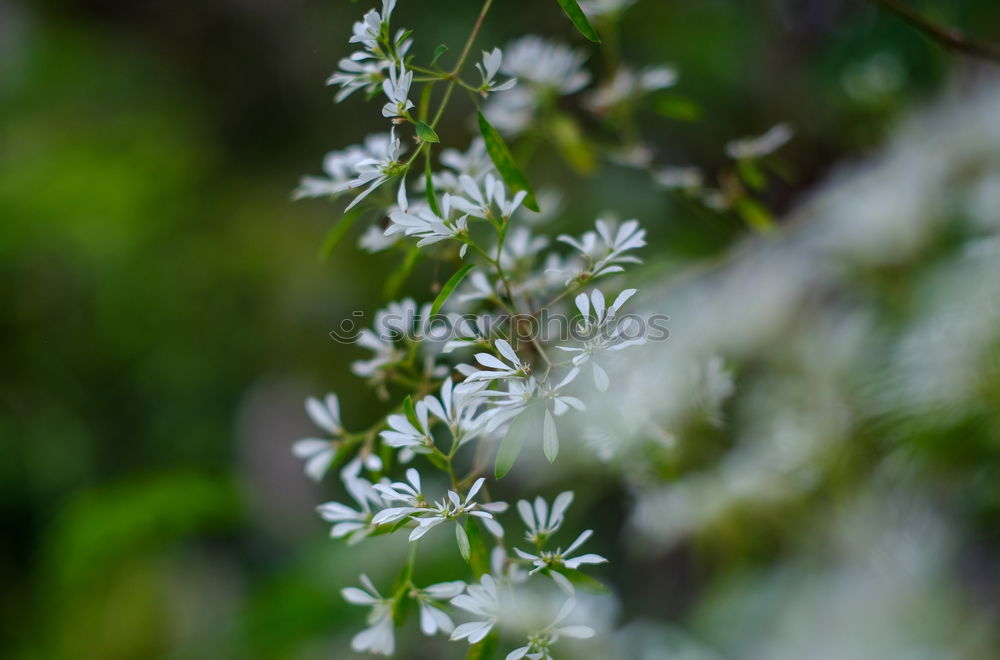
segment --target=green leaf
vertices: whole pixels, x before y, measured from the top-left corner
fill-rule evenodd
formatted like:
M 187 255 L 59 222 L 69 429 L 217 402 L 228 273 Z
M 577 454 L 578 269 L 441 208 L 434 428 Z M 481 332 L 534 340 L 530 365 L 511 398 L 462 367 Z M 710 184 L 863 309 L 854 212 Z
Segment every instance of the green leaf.
M 319 258 L 323 260 L 327 259 L 341 239 L 361 215 L 362 211 L 359 209 L 349 212 L 338 219 L 328 232 L 323 241 L 319 250 Z
M 773 231 L 775 227 L 773 217 L 769 210 L 757 201 L 749 197 L 745 197 L 738 200 L 735 204 L 735 209 L 742 219 L 752 228 L 761 233 L 769 233 Z
M 533 408 L 528 408 L 519 415 L 512 421 L 506 434 L 501 441 L 496 458 L 495 467 L 495 475 L 497 479 L 503 478 L 510 471 L 519 455 L 528 436 L 537 426 L 537 414 Z
M 743 159 L 737 162 L 737 168 L 740 176 L 747 185 L 756 190 L 761 190 L 765 188 L 767 183 L 766 176 L 755 161 Z
M 576 0 L 557 0 L 563 10 L 581 34 L 589 40 L 595 43 L 601 43 L 600 39 Z
M 538 204 L 531 186 L 524 174 L 517 166 L 508 147 L 500 135 L 480 111 L 478 117 L 480 130 L 483 137 L 488 154 L 507 186 L 514 192 L 523 191 L 527 193 L 524 202 L 524 206 L 535 212 L 539 212 Z
M 434 129 L 426 123 L 422 121 L 417 121 L 415 125 L 416 133 L 417 137 L 424 142 L 433 143 L 439 143 L 440 139 Z
M 657 113 L 667 118 L 676 120 L 692 122 L 699 121 L 701 117 L 701 108 L 693 101 L 684 97 L 673 95 L 667 95 L 660 97 L 654 101 L 653 108 Z
M 383 290 L 384 296 L 388 299 L 394 299 L 400 288 L 423 255 L 420 249 L 413 244 L 410 244 L 406 257 L 400 264 L 387 278 Z
M 593 150 L 586 140 L 577 123 L 571 116 L 561 114 L 554 118 L 551 124 L 551 135 L 562 157 L 578 174 L 587 175 L 592 174 L 597 164 Z
M 469 537 L 465 529 L 461 523 L 456 523 L 455 529 L 456 531 L 456 538 L 461 556 L 467 563 L 470 561 L 471 549 Z
M 432 304 L 431 316 L 436 315 L 455 289 L 464 279 L 467 275 L 475 266 L 470 264 L 465 266 L 454 274 L 445 284 Z
M 440 44 L 435 48 L 430 64 L 432 67 L 442 55 L 449 50 L 448 46 L 444 44 Z
M 494 654 L 499 644 L 499 637 L 498 633 L 494 631 L 478 643 L 471 645 L 465 660 L 489 660 Z
M 546 409 L 544 414 L 543 429 L 543 452 L 550 463 L 554 462 L 557 456 L 559 448 L 558 432 L 552 415 L 550 411 Z
M 490 564 L 489 549 L 478 524 L 474 517 L 467 516 L 466 527 L 470 542 L 471 551 L 469 563 L 475 577 L 478 578 L 484 574 L 489 573 L 491 569 Z
M 407 395 L 403 402 L 403 410 L 407 419 L 415 428 L 420 429 L 421 425 L 415 411 L 411 396 Z
M 436 192 L 433 182 L 432 176 L 431 161 L 428 148 L 428 152 L 425 159 L 425 195 L 428 203 L 431 209 L 437 216 L 441 217 L 441 211 L 437 201 Z

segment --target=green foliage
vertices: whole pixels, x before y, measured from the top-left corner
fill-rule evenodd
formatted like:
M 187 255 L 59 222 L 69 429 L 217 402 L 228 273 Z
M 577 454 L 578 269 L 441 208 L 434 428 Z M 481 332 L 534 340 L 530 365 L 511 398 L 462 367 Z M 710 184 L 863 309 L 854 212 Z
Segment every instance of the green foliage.
M 557 0 L 558 3 L 580 33 L 589 40 L 596 43 L 600 43 L 600 39 L 576 0 Z
M 524 201 L 524 206 L 536 212 L 540 211 L 532 188 L 526 177 L 516 164 L 507 145 L 501 136 L 481 112 L 478 112 L 478 120 L 480 131 L 485 143 L 488 154 L 504 181 L 513 192 L 525 191 L 527 195 Z

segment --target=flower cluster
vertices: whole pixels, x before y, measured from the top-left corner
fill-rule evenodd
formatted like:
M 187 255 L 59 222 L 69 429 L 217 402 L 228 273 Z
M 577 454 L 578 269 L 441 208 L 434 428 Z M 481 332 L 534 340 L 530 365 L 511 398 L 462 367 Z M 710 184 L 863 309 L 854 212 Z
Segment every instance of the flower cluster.
M 350 41 L 361 49 L 342 60 L 328 82 L 340 88 L 334 99 L 340 103 L 360 89 L 371 99 L 379 95 L 386 129 L 356 146 L 328 153 L 323 163 L 324 177 L 303 177 L 296 198 L 354 196 L 347 207 L 374 220 L 360 238 L 362 247 L 372 251 L 395 249 L 437 260 L 454 272 L 433 303 L 419 304 L 411 298 L 391 303 L 375 315 L 373 327 L 361 331 L 355 343 L 372 354 L 352 364 L 352 371 L 388 400 L 397 387 L 409 392 L 371 428 L 353 429 L 342 421 L 337 395 L 307 401 L 307 412 L 324 435 L 299 441 L 293 448 L 311 478 L 318 480 L 337 465 L 344 490 L 353 502 L 330 501 L 317 507 L 332 536 L 355 544 L 374 536 L 405 534 L 413 552 L 390 593 L 362 574 L 362 588 L 344 588 L 346 601 L 369 608 L 368 626 L 351 640 L 354 650 L 390 655 L 395 652 L 395 628 L 403 623 L 406 603 L 418 606 L 420 631 L 477 644 L 491 636 L 512 640 L 509 658 L 551 658 L 551 648 L 563 638 L 582 639 L 595 634 L 588 626 L 566 623 L 574 610 L 580 570 L 607 561 L 601 555 L 579 551 L 594 533 L 590 528 L 567 538 L 568 544 L 554 545 L 574 495 L 564 491 L 549 505 L 541 495 L 517 503 L 528 547 L 509 547 L 505 532 L 508 504 L 492 498 L 507 492 L 501 478 L 538 448 L 551 463 L 559 458 L 559 428 L 586 409 L 585 398 L 613 386 L 615 352 L 644 342 L 620 311 L 637 290 L 618 288 L 607 305 L 604 291 L 595 287 L 640 261 L 636 252 L 646 245 L 646 234 L 637 221 L 602 218 L 580 235 L 559 234 L 555 240 L 539 232 L 554 193 L 536 196 L 502 136 L 514 137 L 553 112 L 557 98 L 577 94 L 591 82 L 584 52 L 534 36 L 520 38 L 503 50 L 494 46 L 475 56 L 472 48 L 481 19 L 452 67 L 439 64 L 448 51 L 439 47 L 428 64 L 414 61 L 411 31 L 389 28 L 396 0 L 385 0 L 354 25 Z M 622 68 L 587 97 L 583 105 L 598 114 L 672 85 L 677 76 L 668 66 L 638 70 Z M 452 530 L 457 548 L 454 581 L 422 586 L 414 569 L 421 540 L 443 528 Z M 486 100 L 477 118 L 481 133 L 464 150 L 440 146 L 445 108 L 458 89 Z M 576 332 L 555 342 L 523 335 L 521 325 L 552 311 L 571 313 Z M 518 626 L 512 612 L 540 588 L 550 590 L 558 605 L 526 626 Z M 437 313 L 463 317 L 447 342 L 434 340 L 430 324 Z M 629 3 L 590 3 L 588 12 L 621 12 Z M 468 321 L 470 312 L 501 321 L 481 324 Z M 478 79 L 464 79 L 467 60 L 473 59 Z M 413 100 L 439 98 L 437 109 Z M 456 623 L 453 617 L 464 611 L 468 620 Z

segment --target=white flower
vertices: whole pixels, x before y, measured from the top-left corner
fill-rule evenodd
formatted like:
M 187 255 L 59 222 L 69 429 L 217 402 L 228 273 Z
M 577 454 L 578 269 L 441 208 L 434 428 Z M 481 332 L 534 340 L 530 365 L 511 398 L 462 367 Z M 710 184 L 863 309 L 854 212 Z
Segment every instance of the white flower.
M 676 70 L 670 67 L 662 65 L 643 69 L 637 73 L 625 66 L 618 67 L 610 80 L 603 84 L 592 93 L 587 100 L 587 106 L 596 113 L 602 115 L 606 114 L 624 102 L 638 98 L 647 93 L 673 86 L 677 80 Z
M 386 502 L 403 502 L 405 506 L 387 508 L 375 514 L 371 522 L 376 525 L 394 523 L 422 510 L 426 507 L 426 500 L 421 493 L 421 481 L 419 473 L 413 468 L 409 468 L 406 473 L 408 483 L 400 482 L 394 482 L 390 484 L 375 484 L 374 488 L 380 493 Z
M 297 458 L 305 460 L 305 474 L 315 481 L 320 481 L 328 469 L 335 455 L 337 447 L 332 441 L 315 438 L 305 438 L 295 442 L 292 448 L 293 455 Z
M 500 603 L 497 585 L 493 577 L 485 573 L 480 579 L 480 583 L 467 585 L 466 592 L 451 599 L 451 604 L 476 616 L 478 620 L 461 624 L 451 633 L 450 640 L 467 639 L 470 645 L 479 642 L 487 636 L 499 618 Z
M 636 289 L 627 289 L 619 294 L 612 305 L 606 308 L 603 294 L 595 288 L 588 297 L 586 293 L 580 293 L 574 301 L 583 318 L 577 329 L 585 339 L 581 346 L 557 346 L 559 350 L 577 353 L 572 359 L 574 365 L 579 367 L 589 362 L 592 367 L 595 386 L 599 391 L 607 391 L 609 384 L 609 379 L 605 370 L 592 358 L 596 355 L 606 351 L 616 351 L 645 342 L 645 338 L 638 335 L 640 329 L 636 320 L 630 319 L 625 322 L 612 325 L 620 308 L 630 297 L 636 293 Z
M 726 144 L 726 152 L 732 159 L 739 160 L 759 158 L 772 153 L 785 144 L 793 137 L 793 131 L 787 123 L 779 123 L 760 136 L 734 140 Z
M 353 34 L 348 43 L 361 43 L 368 51 L 378 52 L 380 38 L 383 31 L 383 26 L 387 27 L 397 0 L 383 0 L 381 13 L 373 9 L 366 13 L 361 21 L 355 22 L 353 26 Z
M 464 581 L 456 581 L 439 583 L 417 590 L 414 595 L 419 607 L 421 631 L 428 636 L 434 636 L 438 631 L 448 634 L 454 630 L 454 624 L 450 617 L 439 607 L 437 601 L 452 599 L 463 592 L 466 586 Z
M 547 236 L 533 236 L 530 230 L 526 227 L 516 227 L 509 231 L 500 253 L 500 263 L 503 268 L 508 271 L 524 265 L 525 262 L 534 262 L 535 258 L 550 244 Z M 493 253 L 497 253 L 494 248 Z
M 455 220 L 447 220 L 433 212 L 429 206 L 421 204 L 409 209 L 395 211 L 390 214 L 391 223 L 384 233 L 388 236 L 401 233 L 407 236 L 420 238 L 416 246 L 421 247 L 450 239 L 454 239 L 462 241 L 468 232 L 468 223 L 467 216 L 462 216 Z M 450 208 L 446 194 L 442 206 L 443 212 L 446 217 L 450 214 Z M 464 258 L 468 245 L 463 243 L 460 253 Z
M 653 175 L 654 181 L 661 186 L 669 190 L 679 190 L 687 192 L 696 192 L 704 186 L 704 178 L 700 170 L 696 167 L 689 167 L 669 166 L 661 169 Z
M 358 240 L 358 246 L 362 249 L 370 253 L 377 253 L 385 250 L 397 243 L 398 239 L 396 236 L 387 236 L 381 227 L 374 224 L 367 227 Z
M 470 176 L 464 174 L 459 176 L 459 194 L 453 195 L 447 192 L 443 197 L 443 205 L 453 207 L 462 213 L 483 218 L 492 218 L 497 217 L 507 219 L 516 211 L 527 195 L 527 191 L 519 191 L 508 201 L 506 188 L 501 180 L 491 174 L 486 174 L 483 189 L 479 186 L 478 182 Z M 499 211 L 498 215 L 493 213 L 494 203 Z
M 338 70 L 327 79 L 326 84 L 332 86 L 338 84 L 341 88 L 334 97 L 335 102 L 340 103 L 356 91 L 363 90 L 370 94 L 380 87 L 385 77 L 383 73 L 389 63 L 383 60 L 370 59 L 363 53 L 355 53 L 351 57 L 343 58 L 338 62 Z
M 358 652 L 366 652 L 385 655 L 392 655 L 394 651 L 394 628 L 392 616 L 393 600 L 384 598 L 376 589 L 367 575 L 360 575 L 360 582 L 365 588 L 364 590 L 354 587 L 349 587 L 342 589 L 341 593 L 344 599 L 353 604 L 372 607 L 367 619 L 369 627 L 354 636 L 351 643 L 352 649 Z
M 367 136 L 362 145 L 354 145 L 342 150 L 329 152 L 324 158 L 323 169 L 328 178 L 307 176 L 302 178 L 299 186 L 293 193 L 293 199 L 333 196 L 340 194 L 355 186 L 349 185 L 359 176 L 358 165 L 384 156 L 391 148 L 394 137 L 393 133 L 379 133 Z
M 531 562 L 534 567 L 529 573 L 533 574 L 543 569 L 552 569 L 550 575 L 557 575 L 558 569 L 564 567 L 574 571 L 583 565 L 606 563 L 607 559 L 599 555 L 591 553 L 575 557 L 571 554 L 593 535 L 593 530 L 584 530 L 571 545 L 564 550 L 558 548 L 553 551 L 542 550 L 535 554 L 530 554 L 515 547 L 515 553 L 522 559 Z M 569 584 L 554 577 L 559 584 L 565 588 Z
M 413 76 L 412 71 L 408 71 L 401 61 L 398 66 L 394 63 L 389 66 L 389 77 L 383 81 L 383 90 L 389 101 L 383 106 L 382 115 L 388 118 L 406 117 L 410 108 L 415 105 L 408 98 Z
M 595 635 L 595 631 L 588 626 L 580 625 L 559 626 L 569 615 L 575 607 L 575 600 L 571 598 L 564 603 L 559 612 L 551 624 L 542 630 L 531 633 L 528 637 L 528 644 L 511 652 L 506 656 L 506 660 L 519 660 L 526 658 L 533 660 L 551 660 L 550 646 L 556 643 L 562 637 L 581 639 L 589 639 Z
M 344 190 L 367 186 L 364 191 L 360 194 L 348 205 L 347 211 L 366 197 L 384 182 L 397 175 L 400 168 L 399 157 L 401 153 L 400 142 L 392 128 L 389 140 L 380 156 L 368 158 L 359 162 L 355 165 L 356 177 L 343 185 Z
M 329 440 L 314 438 L 308 438 L 297 441 L 293 446 L 292 450 L 295 457 L 306 460 L 305 469 L 306 474 L 315 481 L 319 481 L 326 472 L 336 453 L 336 445 Z M 340 419 L 339 402 L 336 394 L 331 393 L 322 401 L 313 397 L 308 398 L 305 405 L 307 413 L 315 425 L 335 437 L 343 435 L 343 429 Z
M 481 519 L 491 533 L 499 537 L 503 535 L 503 529 L 494 519 L 493 513 L 501 513 L 507 509 L 507 504 L 502 502 L 480 504 L 474 500 L 486 480 L 482 477 L 474 483 L 463 500 L 455 491 L 449 490 L 445 498 L 435 503 L 429 503 L 422 493 L 419 474 L 412 468 L 407 471 L 408 483 L 376 484 L 375 487 L 387 501 L 401 501 L 404 506 L 385 509 L 374 516 L 372 521 L 376 524 L 394 523 L 411 516 L 417 524 L 409 536 L 410 541 L 418 540 L 435 527 L 445 522 L 452 521 L 456 522 L 456 533 L 459 538 L 460 550 L 467 555 L 468 549 L 461 547 L 463 536 L 467 547 L 468 541 L 460 519 L 464 516 L 472 516 Z
M 516 77 L 497 85 L 494 80 L 500 69 L 503 58 L 502 51 L 498 48 L 494 48 L 491 52 L 483 51 L 482 62 L 475 65 L 482 77 L 482 83 L 480 90 L 484 95 L 489 92 L 495 92 L 508 90 L 512 88 L 516 85 Z
M 550 508 L 542 497 L 537 497 L 532 505 L 528 500 L 520 500 L 517 504 L 518 511 L 527 528 L 525 539 L 537 545 L 543 545 L 550 536 L 561 527 L 567 509 L 573 501 L 574 495 L 573 491 L 564 491 L 557 496 Z
M 368 535 L 375 527 L 372 523 L 373 509 L 381 509 L 386 503 L 368 480 L 358 477 L 345 480 L 345 486 L 359 506 L 357 510 L 338 502 L 333 501 L 322 504 L 316 509 L 324 520 L 334 523 L 329 534 L 334 538 L 350 537 L 352 543 L 360 541 Z
M 380 432 L 380 436 L 387 445 L 396 448 L 408 447 L 415 451 L 421 452 L 429 448 L 433 442 L 430 430 L 428 415 L 428 404 L 423 400 L 416 403 L 413 407 L 416 418 L 417 426 L 404 414 L 393 414 L 388 416 L 386 421 L 391 429 Z
M 473 498 L 477 495 L 486 479 L 481 477 L 471 487 L 464 500 L 455 491 L 449 490 L 446 497 L 432 506 L 416 518 L 417 526 L 410 534 L 409 540 L 414 541 L 423 537 L 428 531 L 445 522 L 456 521 L 456 533 L 459 539 L 460 550 L 467 556 L 468 549 L 461 546 L 469 543 L 460 518 L 467 515 L 479 518 L 491 533 L 498 537 L 503 537 L 503 529 L 494 518 L 493 513 L 501 513 L 507 509 L 507 504 L 503 502 L 477 503 Z
M 484 430 L 488 433 L 494 432 L 507 422 L 513 419 L 527 408 L 529 403 L 537 398 L 539 388 L 535 377 L 510 379 L 506 381 L 507 390 L 485 390 L 480 395 L 489 400 L 489 408 L 480 415 L 480 422 L 485 424 Z
M 538 109 L 540 99 L 539 94 L 535 89 L 524 85 L 520 85 L 512 89 L 499 94 L 492 95 L 484 105 L 483 112 L 491 124 L 500 132 L 507 135 L 514 136 L 522 132 L 530 126 Z
M 584 12 L 591 16 L 598 17 L 620 13 L 634 4 L 638 0 L 580 0 L 579 3 Z
M 466 286 L 468 290 L 462 293 L 455 295 L 455 300 L 460 303 L 469 302 L 479 300 L 487 300 L 495 298 L 497 294 L 495 285 L 490 282 L 485 273 L 480 270 L 474 270 L 468 276 L 466 282 Z
M 492 380 L 519 377 L 526 377 L 530 371 L 530 366 L 521 362 L 516 353 L 507 341 L 503 339 L 497 339 L 494 343 L 495 349 L 508 361 L 506 362 L 489 353 L 477 353 L 474 358 L 481 365 L 490 369 L 489 371 L 479 370 L 466 378 L 466 382 L 473 382 L 479 380 Z
M 470 440 L 481 430 L 482 423 L 477 418 L 476 413 L 482 402 L 480 393 L 487 383 L 464 383 L 456 386 L 451 378 L 446 378 L 440 390 L 440 399 L 430 396 L 421 401 L 433 415 L 447 424 L 457 442 L 461 444 Z
M 472 140 L 467 151 L 461 152 L 452 148 L 443 149 L 440 154 L 439 159 L 442 165 L 447 169 L 432 174 L 432 182 L 436 190 L 440 192 L 457 192 L 459 188 L 458 177 L 463 174 L 469 176 L 478 181 L 486 174 L 495 171 L 494 166 L 485 148 L 485 143 L 481 137 L 477 137 Z
M 581 68 L 586 56 L 582 53 L 559 43 L 551 42 L 533 34 L 521 38 L 506 47 L 501 69 L 505 73 L 538 86 L 563 94 L 570 94 L 584 87 L 590 81 L 590 74 Z
M 623 223 L 616 230 L 610 222 L 600 219 L 596 223 L 596 233 L 592 231 L 586 232 L 578 239 L 564 234 L 557 237 L 557 240 L 573 246 L 587 262 L 587 266 L 576 277 L 594 278 L 604 275 L 623 271 L 622 263 L 642 263 L 638 258 L 624 253 L 645 246 L 645 230 L 641 229 L 637 220 L 630 220 Z

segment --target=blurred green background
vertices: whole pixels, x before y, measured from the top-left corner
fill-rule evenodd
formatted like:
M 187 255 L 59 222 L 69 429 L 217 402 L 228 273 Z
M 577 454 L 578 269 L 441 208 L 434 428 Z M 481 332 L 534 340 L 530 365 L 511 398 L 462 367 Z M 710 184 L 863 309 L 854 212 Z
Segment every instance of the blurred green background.
M 337 107 L 323 82 L 347 48 L 351 23 L 370 7 L 344 0 L 46 0 L 0 3 L 0 325 L 0 525 L 0 656 L 15 658 L 338 658 L 361 618 L 340 600 L 338 588 L 355 579 L 347 548 L 326 539 L 326 528 L 311 509 L 331 492 L 308 484 L 289 446 L 311 430 L 301 407 L 306 394 L 337 390 L 348 418 L 364 424 L 385 411 L 347 368 L 359 354 L 326 336 L 353 309 L 372 310 L 386 302 L 381 282 L 399 259 L 396 254 L 364 255 L 345 240 L 325 259 L 317 254 L 342 205 L 288 200 L 300 174 L 317 173 L 324 152 L 353 143 L 382 125 L 378 110 L 355 97 Z M 673 63 L 682 75 L 676 92 L 702 108 L 693 122 L 645 115 L 645 129 L 660 162 L 717 167 L 724 142 L 789 120 L 799 134 L 785 153 L 794 177 L 769 192 L 769 201 L 780 213 L 834 165 L 876 148 L 895 119 L 942 88 L 955 59 L 866 0 L 641 0 L 625 19 L 623 51 L 636 64 Z M 564 168 L 558 175 L 572 201 L 560 223 L 579 232 L 607 207 L 640 217 L 652 235 L 647 261 L 680 261 L 717 254 L 746 232 L 734 218 L 708 220 L 626 169 L 605 166 L 588 181 Z M 469 0 L 400 0 L 394 22 L 416 29 L 418 54 L 463 39 L 479 6 Z M 479 46 L 501 44 L 528 31 L 550 35 L 586 48 L 553 2 L 511 0 L 491 16 Z M 916 2 L 929 15 L 984 39 L 1000 38 L 1000 5 L 994 0 Z M 427 267 L 410 275 L 402 291 L 428 300 L 435 274 Z M 671 608 L 680 612 L 693 582 L 677 577 Z M 469 110 L 456 102 L 455 123 Z

